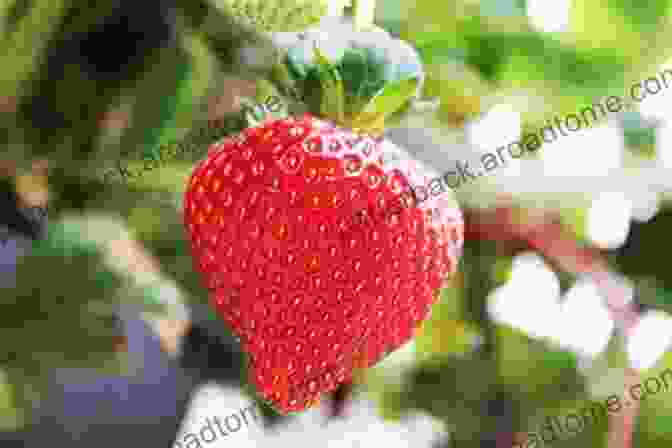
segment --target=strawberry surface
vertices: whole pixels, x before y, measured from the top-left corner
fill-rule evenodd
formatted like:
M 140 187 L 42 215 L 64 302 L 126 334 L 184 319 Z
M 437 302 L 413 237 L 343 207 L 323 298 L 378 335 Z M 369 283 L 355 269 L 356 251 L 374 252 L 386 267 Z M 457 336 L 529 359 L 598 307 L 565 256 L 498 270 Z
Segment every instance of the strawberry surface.
M 195 168 L 185 193 L 185 222 L 196 266 L 212 294 L 212 302 L 218 314 L 239 337 L 249 357 L 250 379 L 260 395 L 282 413 L 302 411 L 316 402 L 320 395 L 352 380 L 356 369 L 369 367 L 412 338 L 414 329 L 427 317 L 444 281 L 456 268 L 463 241 L 462 217 L 450 192 L 423 202 L 415 201 L 410 188 L 428 181 L 427 173 L 395 152 L 395 147 L 381 137 L 363 136 L 308 115 L 303 117 L 271 121 L 213 145 L 207 158 Z

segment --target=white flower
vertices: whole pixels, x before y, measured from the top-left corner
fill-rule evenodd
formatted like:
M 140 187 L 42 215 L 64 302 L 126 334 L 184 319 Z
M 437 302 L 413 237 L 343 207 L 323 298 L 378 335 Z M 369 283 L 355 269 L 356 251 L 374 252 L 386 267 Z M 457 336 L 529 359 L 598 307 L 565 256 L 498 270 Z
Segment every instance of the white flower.
M 636 326 L 632 331 L 626 349 L 630 363 L 635 368 L 639 370 L 645 370 L 654 366 L 672 345 L 672 317 L 666 313 L 659 311 L 651 311 L 643 315 Z
M 629 232 L 633 209 L 633 203 L 623 193 L 617 192 L 606 192 L 598 195 L 592 202 L 587 214 L 587 230 L 588 236 L 595 245 L 602 248 L 617 248 L 624 244 L 627 238 Z
M 581 279 L 574 284 L 561 301 L 559 281 L 554 273 L 537 254 L 527 253 L 515 258 L 511 281 L 492 292 L 489 301 L 489 312 L 495 321 L 510 326 L 526 333 L 532 338 L 548 340 L 557 346 L 570 350 L 582 356 L 595 357 L 605 350 L 614 330 L 615 325 L 596 286 L 591 280 Z

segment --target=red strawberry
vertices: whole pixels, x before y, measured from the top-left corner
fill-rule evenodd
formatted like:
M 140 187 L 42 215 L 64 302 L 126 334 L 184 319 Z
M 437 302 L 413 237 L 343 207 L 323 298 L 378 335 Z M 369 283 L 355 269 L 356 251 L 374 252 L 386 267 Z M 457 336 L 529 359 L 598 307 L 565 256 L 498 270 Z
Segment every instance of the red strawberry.
M 412 338 L 414 329 L 426 318 L 444 280 L 455 270 L 463 240 L 462 217 L 449 192 L 421 203 L 410 200 L 410 187 L 424 185 L 428 179 L 420 167 L 409 168 L 402 159 L 395 163 L 388 160 L 396 148 L 384 139 L 361 135 L 308 115 L 302 118 L 276 120 L 245 131 L 238 137 L 214 144 L 207 158 L 194 169 L 185 197 L 185 220 L 195 262 L 213 296 L 216 311 L 240 338 L 249 356 L 250 379 L 262 396 L 282 412 L 300 411 L 314 404 L 321 394 L 351 380 L 355 369 L 369 367 Z M 362 209 L 371 220 L 361 222 Z M 437 208 L 437 200 L 447 203 L 445 208 Z

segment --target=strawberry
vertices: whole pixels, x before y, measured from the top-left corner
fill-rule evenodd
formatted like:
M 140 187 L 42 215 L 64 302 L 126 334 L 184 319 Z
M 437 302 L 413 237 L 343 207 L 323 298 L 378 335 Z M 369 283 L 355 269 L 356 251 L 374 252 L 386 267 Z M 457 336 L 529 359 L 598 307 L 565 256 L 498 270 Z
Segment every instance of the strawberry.
M 424 185 L 432 175 L 377 132 L 390 109 L 380 110 L 376 99 L 384 98 L 384 106 L 404 104 L 415 92 L 417 81 L 395 84 L 392 97 L 380 91 L 369 105 L 344 115 L 342 84 L 332 70 L 324 70 L 322 117 L 312 114 L 269 121 L 212 145 L 208 157 L 195 167 L 185 193 L 184 220 L 195 264 L 211 293 L 215 310 L 238 337 L 248 355 L 250 379 L 260 395 L 282 413 L 302 411 L 319 400 L 320 395 L 352 381 L 357 369 L 370 367 L 413 337 L 413 331 L 428 315 L 444 281 L 455 271 L 463 242 L 462 216 L 450 192 L 421 201 L 414 198 L 413 187 Z M 318 49 L 318 63 L 326 65 Z

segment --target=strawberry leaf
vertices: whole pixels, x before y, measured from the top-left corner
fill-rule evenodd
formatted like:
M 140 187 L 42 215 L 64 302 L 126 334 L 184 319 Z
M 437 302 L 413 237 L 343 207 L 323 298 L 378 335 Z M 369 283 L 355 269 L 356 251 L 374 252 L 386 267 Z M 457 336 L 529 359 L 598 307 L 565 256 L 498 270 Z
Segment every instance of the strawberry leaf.
M 419 78 L 408 78 L 386 86 L 377 93 L 366 105 L 353 121 L 355 128 L 367 128 L 380 129 L 383 123 L 385 118 L 402 108 L 416 93 L 420 80 Z

